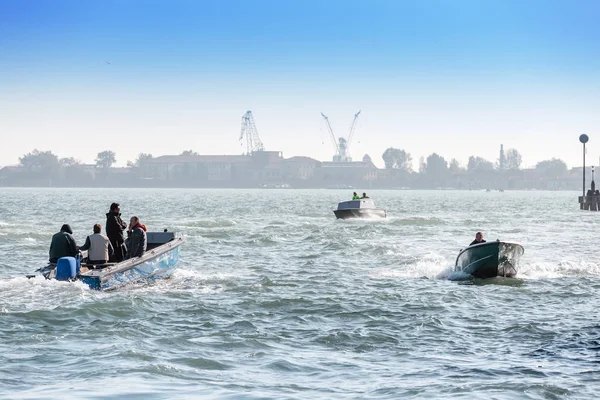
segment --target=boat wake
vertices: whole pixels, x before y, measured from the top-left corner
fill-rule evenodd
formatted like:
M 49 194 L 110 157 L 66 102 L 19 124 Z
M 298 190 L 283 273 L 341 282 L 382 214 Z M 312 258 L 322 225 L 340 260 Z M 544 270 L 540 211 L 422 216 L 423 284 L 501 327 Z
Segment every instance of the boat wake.
M 435 279 L 445 279 L 453 281 L 464 281 L 473 280 L 474 278 L 473 276 L 464 272 L 460 271 L 454 271 L 452 266 L 450 266 L 443 269 L 443 271 L 436 275 Z
M 542 279 L 553 279 L 575 277 L 589 277 L 600 276 L 600 265 L 594 263 L 570 261 L 561 261 L 557 263 L 543 262 L 523 263 L 520 267 L 518 274 L 515 278 L 491 278 L 487 280 L 521 280 L 519 281 Z M 451 267 L 447 267 L 436 276 L 437 279 L 446 279 L 454 281 L 462 281 L 466 280 L 487 281 L 483 279 L 477 279 L 468 274 L 461 272 L 454 272 Z
M 521 268 L 518 275 L 520 278 L 531 279 L 548 279 L 570 277 L 581 277 L 600 276 L 600 265 L 582 260 L 562 260 L 557 262 L 535 262 L 521 265 Z
M 451 261 L 443 257 L 433 254 L 427 254 L 420 257 L 415 257 L 404 253 L 400 254 L 394 253 L 395 265 L 381 268 L 369 276 L 374 279 L 383 278 L 424 278 L 457 281 L 472 281 L 476 284 L 493 283 L 511 285 L 518 281 L 521 283 L 528 280 L 565 278 L 574 277 L 593 277 L 600 276 L 600 264 L 579 260 L 562 260 L 554 262 L 524 260 L 520 265 L 516 278 L 506 278 L 500 277 L 484 279 L 478 279 L 467 273 L 455 271 Z
M 239 283 L 239 276 L 222 272 L 214 273 L 189 269 L 184 266 L 181 266 L 175 270 L 171 276 L 166 279 L 156 280 L 149 283 L 126 287 L 125 289 L 148 292 L 170 293 L 174 294 L 181 293 L 193 293 L 194 295 L 211 294 L 219 293 L 228 290 L 234 290 Z
M 448 261 L 442 257 L 433 253 L 425 255 L 421 258 L 416 258 L 406 255 L 402 255 L 403 260 L 394 266 L 380 269 L 369 277 L 375 278 L 396 278 L 400 277 L 413 278 L 426 278 L 433 279 L 438 277 L 443 271 L 441 271 L 445 268 L 440 265 L 447 265 Z
M 514 286 L 519 286 L 523 284 L 524 280 L 517 277 L 509 278 L 501 277 L 485 278 L 487 279 L 476 278 L 469 274 L 459 271 L 453 271 L 453 267 L 448 267 L 435 277 L 438 279 L 447 280 L 462 283 L 476 285 L 491 285 Z
M 374 221 L 389 222 L 387 217 L 372 214 L 370 215 L 366 215 L 362 216 L 359 218 L 339 218 L 334 221 L 338 222 L 359 224 L 362 222 Z

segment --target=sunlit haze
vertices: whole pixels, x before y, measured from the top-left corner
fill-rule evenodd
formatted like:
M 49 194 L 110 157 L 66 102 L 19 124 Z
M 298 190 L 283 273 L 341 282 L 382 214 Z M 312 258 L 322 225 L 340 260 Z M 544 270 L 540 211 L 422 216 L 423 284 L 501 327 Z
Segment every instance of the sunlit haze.
M 496 162 L 500 146 L 516 149 L 523 155 L 523 167 L 557 156 L 571 167 L 581 165 L 581 146 L 577 139 L 581 133 L 589 134 L 588 155 L 594 161 L 600 156 L 600 24 L 600 1 L 397 1 L 311 1 L 111 1 L 57 1 L 7 0 L 0 2 L 0 165 L 18 164 L 20 156 L 36 148 L 92 164 L 98 151 L 115 150 L 118 165 L 124 165 L 142 152 L 156 156 L 192 150 L 202 154 L 242 154 L 246 149 L 239 140 L 241 116 L 251 109 L 265 149 L 282 151 L 285 158 L 302 155 L 329 161 L 335 152 L 320 112 L 328 115 L 336 135 L 346 136 L 355 112 L 362 110 L 349 152 L 356 161 L 369 154 L 377 166 L 383 167 L 381 155 L 389 146 L 410 151 L 414 162 L 434 152 L 465 165 L 472 154 Z

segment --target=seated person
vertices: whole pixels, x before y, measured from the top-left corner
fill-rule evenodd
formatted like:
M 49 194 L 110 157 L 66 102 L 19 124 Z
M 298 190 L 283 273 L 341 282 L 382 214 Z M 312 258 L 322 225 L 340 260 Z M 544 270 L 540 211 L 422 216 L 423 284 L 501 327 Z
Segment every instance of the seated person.
M 49 259 L 50 263 L 56 263 L 59 258 L 71 256 L 76 257 L 78 253 L 78 247 L 75 240 L 72 236 L 73 232 L 69 224 L 64 224 L 59 232 L 53 235 L 49 251 Z
M 353 195 L 352 200 L 356 200 L 360 198 L 356 192 L 353 192 Z
M 475 240 L 471 242 L 469 246 L 475 245 L 476 244 L 483 243 L 487 242 L 483 239 L 483 235 L 482 232 L 477 232 L 476 235 Z
M 128 259 L 134 257 L 141 257 L 146 250 L 147 246 L 146 229 L 145 225 L 141 224 L 139 219 L 136 215 L 130 218 L 130 223 L 128 228 L 127 251 L 128 252 L 127 257 Z
M 367 194 L 363 192 L 362 197 L 359 198 L 362 199 L 366 199 L 370 198 L 366 195 Z
M 105 264 L 113 256 L 114 252 L 113 246 L 107 236 L 101 234 L 101 225 L 96 223 L 93 227 L 93 234 L 88 236 L 84 245 L 79 250 L 88 250 L 87 264 Z

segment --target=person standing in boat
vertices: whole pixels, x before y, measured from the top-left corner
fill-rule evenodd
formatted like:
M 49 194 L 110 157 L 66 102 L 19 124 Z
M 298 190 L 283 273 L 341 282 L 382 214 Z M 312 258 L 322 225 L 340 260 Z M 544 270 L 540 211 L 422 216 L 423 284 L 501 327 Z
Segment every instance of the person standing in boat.
M 59 258 L 73 256 L 71 257 L 76 257 L 79 250 L 75 240 L 72 236 L 73 232 L 69 224 L 63 224 L 59 233 L 53 234 L 49 251 L 49 261 L 52 263 L 56 263 Z
M 360 198 L 356 192 L 353 192 L 353 195 L 352 200 L 355 200 L 360 199 Z
M 481 243 L 485 243 L 486 242 L 483 238 L 483 233 L 481 232 L 477 232 L 476 235 L 475 240 L 470 243 L 470 246 Z
M 128 231 L 127 248 L 127 258 L 137 257 L 141 257 L 146 250 L 147 246 L 146 229 L 145 225 L 141 224 L 139 218 L 136 216 L 132 216 L 130 220 Z
M 364 191 L 361 198 L 360 196 L 360 199 L 367 199 L 369 198 Z
M 106 234 L 114 250 L 113 255 L 110 259 L 110 261 L 119 262 L 125 258 L 126 253 L 126 249 L 124 246 L 125 241 L 123 231 L 127 228 L 127 224 L 121 219 L 120 207 L 119 203 L 111 203 L 110 210 L 106 215 L 107 219 L 106 224 Z
M 107 236 L 101 234 L 101 225 L 96 223 L 93 227 L 93 234 L 88 236 L 84 245 L 79 250 L 88 250 L 88 264 L 105 264 L 113 256 L 114 252 L 113 247 Z

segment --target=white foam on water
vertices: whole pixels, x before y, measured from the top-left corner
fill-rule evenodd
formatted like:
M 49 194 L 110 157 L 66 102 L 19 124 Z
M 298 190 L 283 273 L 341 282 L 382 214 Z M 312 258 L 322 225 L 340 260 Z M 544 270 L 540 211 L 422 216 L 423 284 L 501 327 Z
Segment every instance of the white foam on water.
M 203 294 L 211 294 L 223 292 L 225 288 L 224 284 L 228 281 L 233 281 L 239 278 L 233 275 L 217 274 L 219 275 L 207 275 L 203 272 L 193 270 L 184 268 L 177 268 L 170 276 L 164 279 L 158 279 L 148 283 L 133 284 L 125 287 L 126 290 L 132 290 L 146 292 L 156 292 L 160 293 L 177 292 L 191 292 Z
M 596 276 L 600 276 L 600 265 L 582 260 L 563 260 L 555 262 L 540 262 L 522 263 L 518 271 L 518 277 L 528 279 L 560 278 L 565 277 L 575 277 Z
M 369 276 L 372 278 L 421 277 L 455 280 L 465 280 L 474 279 L 471 275 L 460 272 L 453 272 L 453 263 L 443 257 L 433 254 L 428 254 L 412 262 L 405 262 L 393 267 L 379 269 Z M 582 260 L 566 259 L 556 262 L 550 262 L 544 261 L 524 263 L 520 263 L 517 277 L 523 279 L 538 279 L 572 277 L 581 277 L 600 276 L 600 264 Z M 390 255 L 407 256 L 402 252 L 398 252 L 388 249 L 385 254 Z
M 47 310 L 54 309 L 60 306 L 79 303 L 85 298 L 90 296 L 91 291 L 87 285 L 79 281 L 65 281 L 49 280 L 40 275 L 30 278 L 23 276 L 18 276 L 0 280 L 0 301 L 5 303 L 2 308 L 2 312 L 9 312 L 46 309 Z
M 447 279 L 453 281 L 459 281 L 472 280 L 473 276 L 469 274 L 462 271 L 451 271 L 451 270 L 446 274 L 448 275 L 443 275 L 437 276 L 442 279 Z
M 379 269 L 374 273 L 369 276 L 372 278 L 388 278 L 405 277 L 420 278 L 425 277 L 430 278 L 434 278 L 440 275 L 448 266 L 448 260 L 436 254 L 431 253 L 424 256 L 420 259 L 416 259 L 415 262 L 409 262 L 390 268 Z

